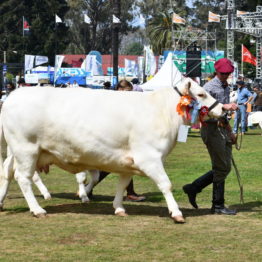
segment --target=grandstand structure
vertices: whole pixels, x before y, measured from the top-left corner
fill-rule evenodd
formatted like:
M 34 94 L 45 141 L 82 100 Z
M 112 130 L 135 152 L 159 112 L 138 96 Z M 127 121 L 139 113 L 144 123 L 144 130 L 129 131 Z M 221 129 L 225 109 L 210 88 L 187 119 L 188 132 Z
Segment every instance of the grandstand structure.
M 238 32 L 246 34 L 253 36 L 256 40 L 256 56 L 257 60 L 256 73 L 256 78 L 262 80 L 261 63 L 262 31 L 262 6 L 257 6 L 255 12 L 247 12 L 238 16 L 235 7 L 235 0 L 227 0 L 227 15 L 221 16 L 222 20 L 226 20 L 227 40 L 227 57 L 233 61 L 234 61 L 234 32 Z
M 255 12 L 242 12 L 242 14 L 237 14 L 237 11 L 235 7 L 235 0 L 226 0 L 227 4 L 227 15 L 221 15 L 221 20 L 226 20 L 227 40 L 227 56 L 230 60 L 234 61 L 234 51 L 235 47 L 234 42 L 234 33 L 238 32 L 252 36 L 255 38 L 256 46 L 256 56 L 257 60 L 256 73 L 256 79 L 259 79 L 262 83 L 262 65 L 261 61 L 262 55 L 261 56 L 262 50 L 262 6 L 257 6 Z M 214 48 L 216 51 L 216 36 L 215 32 L 210 32 L 198 30 L 192 30 L 190 33 L 190 30 L 176 31 L 172 30 L 172 37 L 174 45 L 174 49 L 177 49 L 177 43 L 182 40 L 190 40 L 191 43 L 196 41 L 199 42 L 204 41 L 207 43 L 210 41 L 213 41 L 215 45 Z M 176 1 L 170 0 L 171 11 L 174 5 L 176 7 Z M 186 49 L 183 46 L 182 49 Z M 206 45 L 207 50 L 207 44 Z

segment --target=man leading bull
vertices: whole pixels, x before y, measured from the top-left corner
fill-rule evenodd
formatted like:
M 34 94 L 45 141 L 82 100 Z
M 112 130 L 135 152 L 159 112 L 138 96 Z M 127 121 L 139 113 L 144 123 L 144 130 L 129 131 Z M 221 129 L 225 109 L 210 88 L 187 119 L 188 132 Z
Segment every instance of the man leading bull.
M 203 175 L 191 183 L 183 186 L 184 192 L 188 195 L 189 201 L 194 208 L 198 208 L 196 201 L 196 196 L 207 186 L 213 182 L 213 192 L 211 213 L 216 214 L 235 215 L 237 211 L 226 208 L 224 204 L 224 196 L 225 180 L 231 169 L 232 151 L 232 145 L 235 141 L 235 137 L 232 133 L 231 128 L 226 117 L 226 116 L 218 120 L 214 119 L 210 119 L 202 123 L 201 132 L 201 137 L 207 148 L 212 162 L 212 170 Z M 230 74 L 234 71 L 234 67 L 229 59 L 225 58 L 217 60 L 214 66 L 216 71 L 216 76 L 204 85 L 204 89 L 218 101 L 224 105 L 223 108 L 226 110 L 232 111 L 237 109 L 237 105 L 234 103 L 229 104 L 229 95 L 230 93 L 227 81 Z

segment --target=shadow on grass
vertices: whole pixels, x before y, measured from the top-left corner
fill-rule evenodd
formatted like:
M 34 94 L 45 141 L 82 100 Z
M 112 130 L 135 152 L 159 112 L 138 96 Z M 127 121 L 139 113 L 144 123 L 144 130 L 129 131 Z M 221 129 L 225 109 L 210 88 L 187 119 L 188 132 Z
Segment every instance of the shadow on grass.
M 146 202 L 159 202 L 164 199 L 163 194 L 160 192 L 149 192 L 142 195 L 146 196 Z M 75 200 L 79 200 L 79 197 L 74 193 L 54 193 L 53 195 L 52 193 L 52 198 L 67 199 Z M 91 199 L 92 200 L 100 202 L 107 201 L 112 201 L 114 200 L 114 196 L 100 195 L 94 194 Z
M 248 133 L 250 132 L 244 134 L 246 135 L 243 136 L 261 136 L 261 133 Z
M 114 197 L 105 195 L 95 195 L 90 203 L 80 203 L 80 199 L 73 193 L 59 193 L 55 194 L 52 194 L 52 198 L 60 198 L 74 200 L 78 201 L 77 203 L 49 205 L 44 207 L 49 214 L 70 213 L 76 213 L 94 215 L 113 215 L 114 213 L 113 204 L 112 204 Z M 151 205 L 163 201 L 163 197 L 162 193 L 158 192 L 150 192 L 144 195 L 148 198 L 143 202 L 132 202 L 124 201 L 123 204 L 127 211 L 128 215 L 143 215 L 150 216 L 169 217 L 168 210 L 166 206 L 159 206 Z M 231 205 L 230 208 L 236 209 L 239 212 L 258 212 L 262 211 L 257 209 L 262 206 L 262 201 L 256 201 L 254 202 L 249 202 L 242 204 Z M 208 208 L 192 209 L 194 208 L 181 208 L 184 217 L 196 217 L 210 215 L 210 209 Z M 27 212 L 30 210 L 25 207 L 21 207 L 17 206 L 12 208 L 5 209 L 9 214 L 13 214 Z M 108 202 L 110 203 L 103 203 Z
M 257 212 L 262 211 L 262 209 L 255 209 L 258 208 L 262 207 L 262 202 L 260 201 L 256 201 L 254 202 L 248 202 L 243 204 L 239 204 L 231 205 L 230 208 L 233 208 L 240 212 Z
M 113 215 L 114 211 L 112 203 L 91 202 L 87 204 L 77 203 L 79 204 L 64 204 L 53 206 L 46 206 L 45 208 L 48 214 L 71 213 L 85 214 L 94 215 Z M 141 203 L 129 204 L 126 202 L 124 202 L 124 206 L 126 210 L 129 215 L 139 215 L 152 216 L 165 217 L 169 217 L 168 211 L 167 207 L 154 206 L 148 205 L 145 202 Z M 182 208 L 181 211 L 185 217 L 195 217 L 199 216 L 210 215 L 210 209 L 201 209 L 197 210 Z

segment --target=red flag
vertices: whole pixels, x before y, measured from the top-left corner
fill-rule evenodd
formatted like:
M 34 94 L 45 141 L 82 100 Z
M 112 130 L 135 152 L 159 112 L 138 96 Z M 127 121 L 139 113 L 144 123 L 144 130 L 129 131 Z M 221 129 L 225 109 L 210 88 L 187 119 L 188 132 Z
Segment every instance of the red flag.
M 23 16 L 23 35 L 27 35 L 29 33 L 30 29 L 29 23 L 27 21 Z
M 255 66 L 257 65 L 256 58 L 256 57 L 252 55 L 248 49 L 243 45 L 242 46 L 242 61 L 245 62 L 253 64 Z

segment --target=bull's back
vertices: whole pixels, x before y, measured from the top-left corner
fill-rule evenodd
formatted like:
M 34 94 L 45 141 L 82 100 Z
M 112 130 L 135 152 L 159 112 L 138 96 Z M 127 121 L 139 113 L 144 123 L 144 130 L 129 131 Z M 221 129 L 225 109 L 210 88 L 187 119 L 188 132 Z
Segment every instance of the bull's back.
M 3 118 L 6 131 L 13 134 L 21 143 L 21 138 L 30 141 L 36 141 L 43 150 L 65 157 L 74 156 L 76 163 L 81 157 L 90 159 L 92 162 L 96 161 L 98 155 L 103 158 L 116 158 L 126 153 L 131 147 L 130 143 L 137 143 L 142 142 L 155 143 L 167 133 L 161 109 L 165 106 L 163 101 L 158 99 L 156 95 L 146 94 L 138 92 L 120 92 L 104 90 L 70 89 L 62 89 L 34 87 L 36 88 L 23 88 L 12 93 L 5 103 L 3 109 Z

